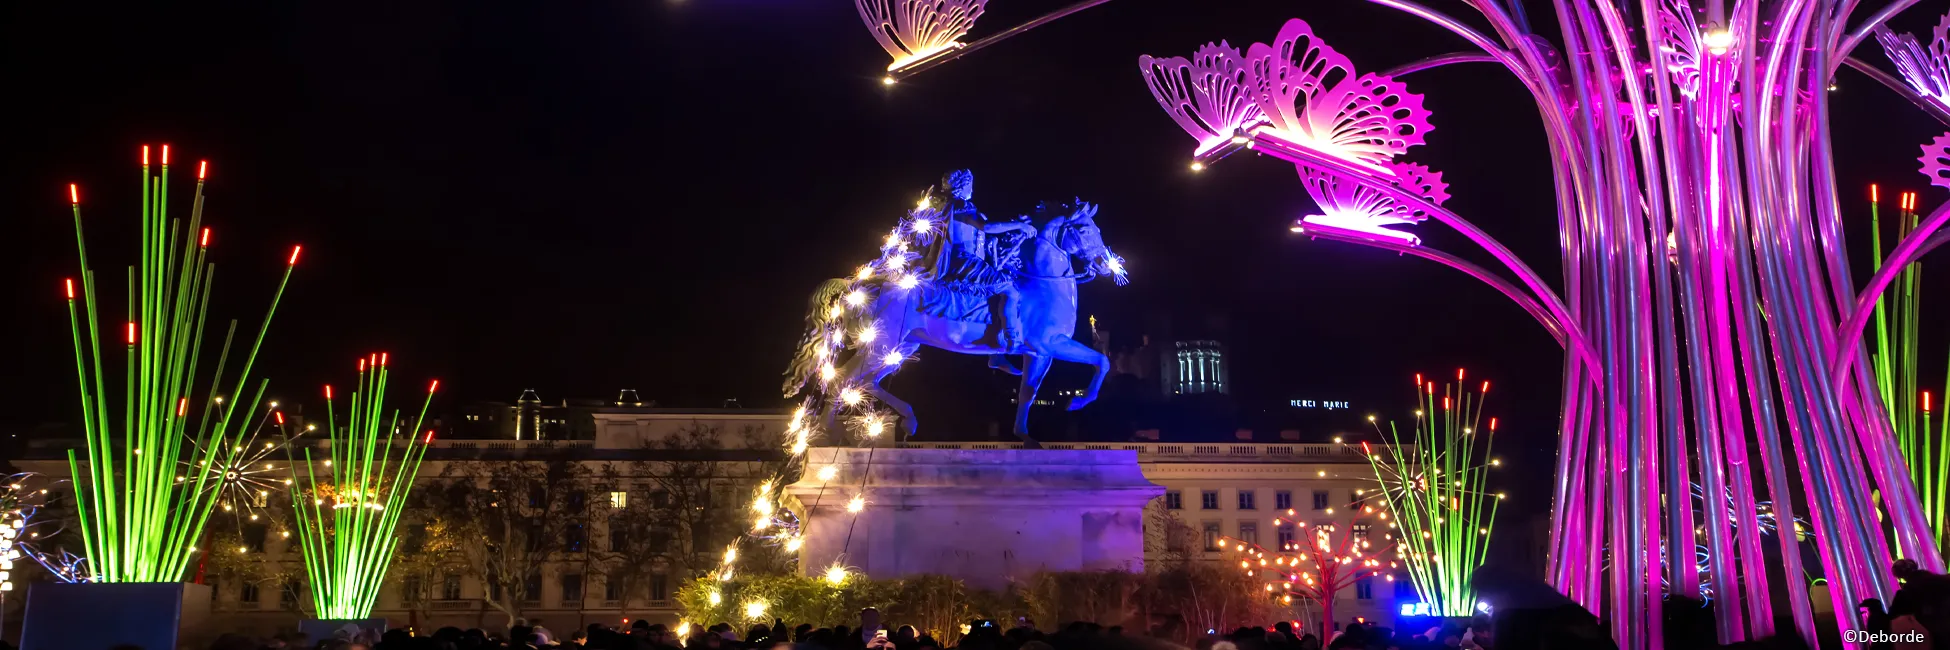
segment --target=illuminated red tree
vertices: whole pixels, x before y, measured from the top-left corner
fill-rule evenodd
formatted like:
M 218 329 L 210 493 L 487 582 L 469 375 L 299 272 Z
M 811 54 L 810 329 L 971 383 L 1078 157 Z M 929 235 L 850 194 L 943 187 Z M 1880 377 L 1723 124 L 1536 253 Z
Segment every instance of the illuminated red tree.
M 1340 534 L 1337 525 L 1317 525 L 1309 528 L 1306 522 L 1277 517 L 1273 520 L 1275 527 L 1292 526 L 1299 534 L 1271 552 L 1255 543 L 1228 538 L 1232 551 L 1241 554 L 1240 567 L 1249 576 L 1265 576 L 1265 592 L 1289 605 L 1295 596 L 1319 602 L 1321 610 L 1320 635 L 1325 640 L 1331 631 L 1334 601 L 1338 593 L 1364 579 L 1380 576 L 1392 584 L 1398 563 L 1385 557 L 1394 546 L 1393 535 L 1383 532 L 1381 544 L 1374 543 L 1365 532 L 1352 529 Z M 1366 512 L 1373 512 L 1373 507 L 1365 507 Z

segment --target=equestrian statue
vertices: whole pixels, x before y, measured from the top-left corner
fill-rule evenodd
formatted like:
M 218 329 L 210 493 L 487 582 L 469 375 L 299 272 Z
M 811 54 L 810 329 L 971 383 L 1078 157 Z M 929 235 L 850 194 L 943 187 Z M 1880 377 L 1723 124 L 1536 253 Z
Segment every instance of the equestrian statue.
M 1009 220 L 989 220 L 973 204 L 974 176 L 967 169 L 947 173 L 888 237 L 878 258 L 853 276 L 826 281 L 812 296 L 806 335 L 787 373 L 784 392 L 788 399 L 806 391 L 825 417 L 829 430 L 840 409 L 872 411 L 865 398 L 870 395 L 898 415 L 903 433 L 912 437 L 919 426 L 910 406 L 879 386 L 923 345 L 951 352 L 989 356 L 991 367 L 1022 375 L 1013 432 L 1027 444 L 1036 443 L 1027 430 L 1028 411 L 1053 360 L 1089 364 L 1096 369 L 1087 391 L 1071 400 L 1069 409 L 1079 409 L 1095 400 L 1111 366 L 1107 357 L 1075 338 L 1079 285 L 1102 275 L 1126 284 L 1122 260 L 1107 249 L 1095 220 L 1098 207 L 1080 200 L 1039 204 L 1032 214 Z M 1024 357 L 1020 366 L 1010 361 L 1012 354 Z M 1077 271 L 1072 258 L 1083 261 L 1083 271 Z

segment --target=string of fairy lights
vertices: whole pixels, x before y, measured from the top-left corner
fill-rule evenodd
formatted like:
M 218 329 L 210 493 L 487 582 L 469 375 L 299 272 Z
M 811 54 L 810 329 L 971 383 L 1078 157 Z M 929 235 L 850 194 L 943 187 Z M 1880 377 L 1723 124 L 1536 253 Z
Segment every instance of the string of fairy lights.
M 188 221 L 169 217 L 170 148 L 163 144 L 154 166 L 149 145 L 141 148 L 138 264 L 127 268 L 127 318 L 110 333 L 124 344 L 121 413 L 111 412 L 112 397 L 104 367 L 102 311 L 97 305 L 98 283 L 87 258 L 78 183 L 69 185 L 81 278 L 64 281 L 73 341 L 86 449 L 68 456 L 90 580 L 106 582 L 166 582 L 180 580 L 226 481 L 213 479 L 211 471 L 179 472 L 179 468 L 233 468 L 251 418 L 259 409 L 267 383 L 249 384 L 250 373 L 302 247 L 293 246 L 263 323 L 249 346 L 230 391 L 221 390 L 237 327 L 234 320 L 226 333 L 206 391 L 196 395 L 214 264 L 207 259 L 213 231 L 202 224 L 208 163 L 199 161 Z
M 357 380 L 348 400 L 346 427 L 338 427 L 332 386 L 325 386 L 329 455 L 323 464 L 331 473 L 320 476 L 309 447 L 290 457 L 292 466 L 304 468 L 301 487 L 290 493 L 305 565 L 320 619 L 361 620 L 371 615 L 399 539 L 396 533 L 407 495 L 434 437 L 432 429 L 420 434 L 439 380 L 430 382 L 421 409 L 408 428 L 398 409 L 385 410 L 385 397 L 389 376 L 389 354 L 375 353 L 359 360 Z

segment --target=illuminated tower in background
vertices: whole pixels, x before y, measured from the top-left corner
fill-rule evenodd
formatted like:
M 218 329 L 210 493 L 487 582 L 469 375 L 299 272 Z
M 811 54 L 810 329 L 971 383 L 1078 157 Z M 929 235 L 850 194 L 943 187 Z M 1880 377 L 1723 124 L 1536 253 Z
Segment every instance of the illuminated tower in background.
M 1227 394 L 1231 388 L 1228 365 L 1226 361 L 1225 346 L 1218 340 L 1177 340 L 1171 348 L 1164 352 L 1162 379 L 1166 396 L 1210 393 Z
M 533 389 L 529 389 L 524 391 L 518 399 L 516 409 L 516 421 L 515 440 L 538 440 L 542 439 L 541 417 L 542 409 L 541 401 Z

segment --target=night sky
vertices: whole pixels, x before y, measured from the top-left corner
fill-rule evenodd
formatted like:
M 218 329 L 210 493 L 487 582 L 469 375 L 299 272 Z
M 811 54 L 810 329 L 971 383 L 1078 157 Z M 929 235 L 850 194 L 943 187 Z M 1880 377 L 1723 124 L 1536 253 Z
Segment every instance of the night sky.
M 1231 347 L 1235 395 L 1251 409 L 1299 398 L 1346 400 L 1385 417 L 1408 407 L 1410 374 L 1466 367 L 1497 384 L 1493 407 L 1511 441 L 1549 459 L 1561 354 L 1544 331 L 1494 291 L 1430 262 L 1290 235 L 1287 225 L 1311 208 L 1290 164 L 1242 155 L 1196 176 L 1185 168 L 1193 144 L 1153 102 L 1134 64 L 1138 54 L 1187 55 L 1206 40 L 1269 41 L 1285 19 L 1299 15 L 1365 72 L 1467 47 L 1455 36 L 1361 1 L 1119 0 L 1048 25 L 889 89 L 878 82 L 887 60 L 844 0 L 648 0 L 578 3 L 433 0 L 401 3 L 249 3 L 185 6 L 128 5 L 105 13 L 86 3 L 8 3 L 0 22 L 10 114 L 0 194 L 6 230 L 0 289 L 13 351 L 0 366 L 0 426 L 19 428 L 63 422 L 73 409 L 72 359 L 59 283 L 76 269 L 64 188 L 81 182 L 92 253 L 110 291 L 132 251 L 138 144 L 171 142 L 179 161 L 212 160 L 209 212 L 219 270 L 213 315 L 255 329 L 290 244 L 306 250 L 258 368 L 277 394 L 313 395 L 320 382 L 345 381 L 358 354 L 389 350 L 399 377 L 442 377 L 449 402 L 512 398 L 531 387 L 547 399 L 610 396 L 627 387 L 668 406 L 778 406 L 778 376 L 800 334 L 806 296 L 820 280 L 855 269 L 920 192 L 951 167 L 977 172 L 977 202 L 993 217 L 1025 212 L 1039 199 L 1077 196 L 1100 203 L 1105 239 L 1133 268 L 1131 286 L 1087 285 L 1083 308 L 1126 344 L 1163 316 L 1179 331 L 1213 332 Z M 1553 282 L 1559 275 L 1546 148 L 1534 111 L 1513 79 L 1487 64 L 1464 64 L 1406 77 L 1434 114 L 1435 131 L 1409 157 L 1446 173 L 1454 209 L 1505 242 Z M 1835 110 L 1843 187 L 1852 193 L 1872 181 L 1918 188 L 1914 149 L 1940 127 L 1864 77 L 1843 71 Z M 910 395 L 998 384 L 977 359 L 928 351 L 889 386 Z M 1067 3 L 1050 0 L 995 0 L 974 33 L 983 36 Z M 1426 242 L 1483 262 L 1453 234 L 1431 224 L 1418 230 Z M 1914 10 L 1895 26 L 1918 32 L 1935 20 Z M 1045 389 L 1076 387 L 1071 373 Z M 1859 54 L 1887 65 L 1872 45 Z

